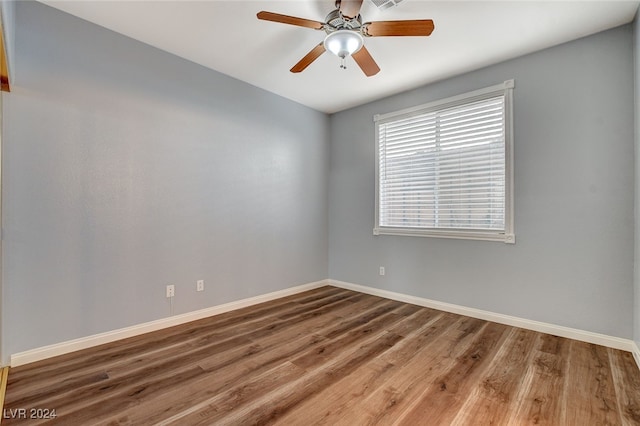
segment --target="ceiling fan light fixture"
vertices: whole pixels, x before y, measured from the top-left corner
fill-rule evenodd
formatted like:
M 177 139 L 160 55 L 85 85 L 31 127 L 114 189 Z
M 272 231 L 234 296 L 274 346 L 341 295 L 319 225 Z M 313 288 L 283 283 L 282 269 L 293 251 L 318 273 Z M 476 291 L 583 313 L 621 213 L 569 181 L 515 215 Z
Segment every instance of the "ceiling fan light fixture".
M 325 37 L 324 44 L 325 49 L 342 59 L 355 53 L 362 48 L 364 41 L 362 35 L 355 31 L 351 30 L 339 30 L 329 34 Z

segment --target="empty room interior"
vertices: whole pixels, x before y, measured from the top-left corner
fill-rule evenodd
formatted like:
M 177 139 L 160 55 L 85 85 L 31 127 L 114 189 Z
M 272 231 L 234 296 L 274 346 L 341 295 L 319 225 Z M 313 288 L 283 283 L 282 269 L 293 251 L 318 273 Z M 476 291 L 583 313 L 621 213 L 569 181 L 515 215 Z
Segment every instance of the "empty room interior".
M 557 425 L 640 425 L 640 31 L 638 1 L 424 1 L 420 0 L 210 1 L 1 1 L 1 152 L 0 399 L 3 424 L 106 424 Z

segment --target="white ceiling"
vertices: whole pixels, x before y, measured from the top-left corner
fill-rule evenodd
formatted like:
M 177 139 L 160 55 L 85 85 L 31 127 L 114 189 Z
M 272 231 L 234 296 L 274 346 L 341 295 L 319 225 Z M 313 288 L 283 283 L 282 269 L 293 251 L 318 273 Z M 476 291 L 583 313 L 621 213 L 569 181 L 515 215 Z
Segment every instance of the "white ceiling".
M 258 20 L 255 13 L 263 10 L 321 21 L 335 7 L 332 0 L 247 1 L 243 0 L 175 1 L 96 1 L 80 0 L 70 1 L 42 0 L 46 4 L 107 28 L 323 112 L 332 113 L 396 93 L 631 22 L 638 7 L 638 1 L 441 1 L 405 0 L 396 7 L 380 12 L 370 0 L 364 0 L 361 12 L 364 21 L 415 19 L 434 19 L 435 29 L 431 37 L 385 37 L 367 38 L 364 43 L 382 70 L 374 77 L 366 77 L 350 57 L 345 71 L 339 68 L 339 59 L 327 52 L 300 74 L 289 73 L 289 69 L 324 38 L 324 32 L 300 27 Z

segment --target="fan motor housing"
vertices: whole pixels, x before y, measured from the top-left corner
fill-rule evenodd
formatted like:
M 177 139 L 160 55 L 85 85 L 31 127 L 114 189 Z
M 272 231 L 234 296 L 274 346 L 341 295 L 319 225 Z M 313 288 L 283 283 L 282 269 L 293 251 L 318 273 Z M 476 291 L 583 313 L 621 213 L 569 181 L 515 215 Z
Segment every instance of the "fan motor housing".
M 324 27 L 326 33 L 328 34 L 343 29 L 359 31 L 362 26 L 362 19 L 360 14 L 353 18 L 348 18 L 343 16 L 339 9 L 337 9 L 332 11 L 326 16 L 325 20 L 326 24 Z

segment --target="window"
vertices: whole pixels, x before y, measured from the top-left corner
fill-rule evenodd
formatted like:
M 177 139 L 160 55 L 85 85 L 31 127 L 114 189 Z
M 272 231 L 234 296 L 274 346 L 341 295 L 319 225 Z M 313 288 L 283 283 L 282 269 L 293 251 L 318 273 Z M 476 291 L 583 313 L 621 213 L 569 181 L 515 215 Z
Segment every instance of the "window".
M 502 241 L 511 243 L 515 241 L 513 230 L 513 196 L 512 103 L 513 79 L 502 84 L 408 109 L 376 116 L 376 209 L 374 234 L 409 235 Z

